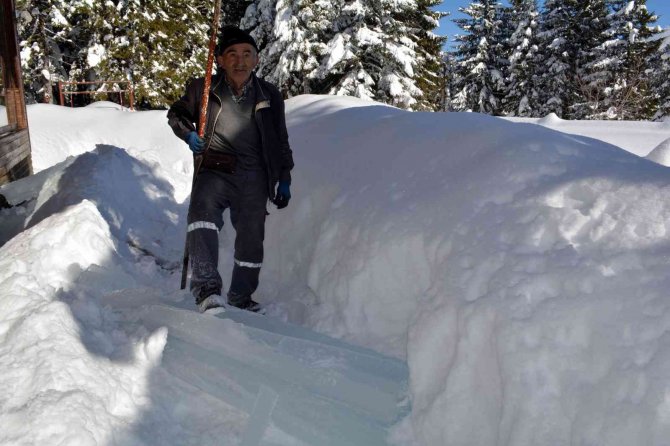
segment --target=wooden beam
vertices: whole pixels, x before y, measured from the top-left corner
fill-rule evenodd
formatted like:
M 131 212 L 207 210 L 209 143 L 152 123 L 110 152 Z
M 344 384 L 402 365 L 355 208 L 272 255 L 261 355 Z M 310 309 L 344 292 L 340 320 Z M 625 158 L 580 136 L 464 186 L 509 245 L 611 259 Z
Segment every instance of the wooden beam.
M 15 19 L 15 13 L 14 0 L 0 0 L 0 19 L 2 25 L 0 39 L 2 39 L 2 61 L 3 68 L 2 72 L 5 91 L 5 98 L 9 124 L 16 124 L 20 130 L 28 127 L 25 104 L 23 86 L 21 74 L 21 68 Z
M 6 167 L 9 169 L 21 159 L 30 157 L 30 144 L 28 132 L 25 130 L 21 130 L 0 139 L 0 143 L 3 149 L 0 158 L 0 165 L 12 164 Z
M 14 0 L 0 0 L 0 64 L 5 97 L 5 103 L 9 125 L 0 128 L 0 185 L 32 174 L 32 162 L 27 115 L 21 70 L 21 66 L 15 17 L 15 7 Z
M 16 125 L 13 124 L 11 125 L 0 126 L 0 137 L 1 137 L 5 134 L 15 132 L 17 129 Z

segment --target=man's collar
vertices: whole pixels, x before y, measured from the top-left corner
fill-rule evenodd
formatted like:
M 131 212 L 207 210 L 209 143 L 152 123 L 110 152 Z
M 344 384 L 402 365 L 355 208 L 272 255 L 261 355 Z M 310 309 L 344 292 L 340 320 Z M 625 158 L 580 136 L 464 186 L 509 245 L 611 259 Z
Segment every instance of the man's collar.
M 254 88 L 257 102 L 270 101 L 266 94 L 264 87 L 260 84 L 260 80 L 257 76 L 255 72 L 252 72 L 250 79 L 246 82 L 253 82 L 252 84 Z M 225 73 L 222 69 L 221 71 L 216 73 L 216 82 L 212 82 L 212 86 L 210 87 L 210 91 L 214 93 L 217 87 L 222 88 L 226 88 L 225 84 L 227 84 Z
M 252 72 L 246 81 L 241 85 L 240 90 L 244 91 L 246 89 L 252 84 L 254 73 Z M 225 72 L 224 70 L 223 75 L 223 79 L 226 84 L 234 91 L 236 91 L 236 90 L 233 84 L 229 81 Z

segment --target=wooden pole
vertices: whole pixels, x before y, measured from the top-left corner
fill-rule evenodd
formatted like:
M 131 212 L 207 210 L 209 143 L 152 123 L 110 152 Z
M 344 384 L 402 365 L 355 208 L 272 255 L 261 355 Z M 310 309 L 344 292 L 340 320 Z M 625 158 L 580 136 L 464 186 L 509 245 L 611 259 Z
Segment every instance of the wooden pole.
M 204 87 L 203 93 L 201 99 L 201 104 L 198 128 L 198 134 L 200 138 L 204 138 L 207 111 L 209 99 L 209 92 L 211 85 L 211 80 L 213 64 L 215 56 L 216 44 L 220 19 L 221 4 L 221 0 L 215 0 L 214 10 L 214 14 L 211 27 L 211 33 L 209 43 L 208 55 L 205 72 Z M 188 242 L 188 233 L 187 233 L 182 264 L 181 289 L 185 289 L 186 285 L 188 270 L 189 259 Z M 192 184 L 192 192 L 202 163 L 204 154 L 194 156 L 194 172 Z
M 209 42 L 208 55 L 206 66 L 204 90 L 201 99 L 201 104 L 198 133 L 201 138 L 204 136 L 206 121 L 207 110 L 209 99 L 209 92 L 211 85 L 211 80 L 213 64 L 215 56 L 216 42 L 220 18 L 221 0 L 216 0 L 213 20 L 211 28 L 211 33 Z

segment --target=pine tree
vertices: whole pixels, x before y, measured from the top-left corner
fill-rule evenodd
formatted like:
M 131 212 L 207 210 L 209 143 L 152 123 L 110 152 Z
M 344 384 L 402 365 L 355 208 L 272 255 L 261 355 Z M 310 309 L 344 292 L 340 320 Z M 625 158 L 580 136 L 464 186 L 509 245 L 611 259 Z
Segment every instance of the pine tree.
M 458 80 L 456 86 L 456 95 L 455 102 L 461 109 L 496 115 L 502 111 L 502 95 L 504 78 L 501 69 L 503 65 L 500 59 L 500 36 L 502 4 L 496 0 L 480 0 L 458 10 L 470 17 L 453 20 L 466 34 L 457 36 L 455 41 L 459 42 L 456 52 L 457 64 L 456 68 Z
M 601 60 L 597 63 L 603 72 L 600 79 L 605 86 L 603 99 L 599 117 L 613 119 L 650 119 L 657 109 L 657 99 L 652 92 L 653 79 L 651 67 L 652 59 L 658 55 L 659 40 L 652 38 L 660 31 L 650 26 L 658 19 L 646 9 L 646 0 L 609 0 L 613 12 L 609 16 L 609 27 L 606 33 L 608 40 L 603 44 Z
M 324 44 L 319 44 L 320 33 L 322 25 L 317 18 L 323 15 L 327 6 L 324 2 L 316 2 L 308 0 L 262 0 L 248 8 L 246 14 L 241 23 L 242 28 L 250 29 L 261 51 L 260 63 L 257 69 L 258 75 L 278 86 L 286 97 L 290 97 L 311 92 L 310 82 L 312 81 L 314 70 L 319 66 L 318 57 L 324 49 Z
M 541 107 L 539 112 L 543 115 L 554 113 L 562 117 L 568 115 L 565 111 L 571 105 L 574 86 L 573 82 L 576 69 L 572 62 L 576 56 L 577 48 L 572 42 L 574 35 L 568 36 L 568 30 L 575 28 L 571 21 L 571 11 L 566 4 L 566 0 L 546 0 L 544 9 L 541 18 L 541 30 L 539 34 L 542 49 L 544 48 L 539 77 L 542 95 L 540 99 Z
M 414 108 L 422 94 L 416 83 L 415 76 L 418 57 L 415 43 L 410 37 L 411 33 L 410 26 L 402 20 L 417 8 L 414 0 L 399 2 L 391 0 L 358 0 L 350 1 L 341 0 L 332 3 L 332 11 L 335 15 L 332 21 L 332 33 L 326 44 L 326 51 L 320 65 L 314 73 L 318 90 L 326 93 L 340 95 L 349 95 L 376 100 L 403 108 Z
M 437 111 L 451 111 L 455 110 L 453 93 L 455 82 L 455 62 L 453 53 L 446 51 L 442 53 L 440 67 L 440 78 L 439 80 L 440 96 L 439 106 Z
M 206 60 L 210 11 L 203 11 L 199 2 L 171 2 L 167 0 L 155 0 L 151 2 L 136 0 L 109 0 L 97 4 L 97 57 L 89 58 L 89 67 L 94 69 L 100 81 L 120 80 L 132 82 L 138 102 L 145 107 L 164 107 L 176 100 L 182 92 L 183 86 L 189 78 L 203 74 Z M 123 85 L 108 85 L 100 90 L 117 89 Z
M 259 0 L 248 8 L 241 26 L 251 30 L 261 47 L 259 73 L 278 83 L 281 90 L 287 95 L 309 92 L 323 94 L 348 95 L 375 100 L 407 108 L 413 108 L 422 94 L 416 84 L 416 67 L 421 58 L 417 51 L 417 43 L 412 38 L 411 27 L 406 19 L 418 7 L 414 0 L 397 1 L 391 0 L 338 0 L 331 2 L 323 0 Z
M 654 74 L 654 95 L 658 100 L 658 107 L 653 119 L 663 119 L 670 116 L 670 29 L 666 29 L 659 37 L 660 45 L 657 58 L 652 58 L 652 64 L 651 68 Z
M 495 45 L 494 51 L 497 56 L 495 65 L 499 71 L 501 80 L 498 85 L 499 90 L 500 104 L 497 115 L 510 115 L 509 108 L 510 104 L 506 103 L 506 98 L 509 93 L 510 85 L 511 65 L 510 58 L 514 49 L 512 38 L 517 28 L 517 19 L 516 12 L 512 6 L 501 6 L 498 9 L 497 17 L 500 25 L 498 27 L 494 37 Z
M 242 20 L 244 18 L 246 9 L 253 4 L 253 0 L 226 0 L 221 3 L 222 25 L 230 25 L 239 27 Z
M 91 13 L 89 4 L 84 1 L 42 0 L 19 0 L 16 4 L 22 66 L 26 95 L 30 101 L 55 102 L 55 85 L 60 80 L 68 80 L 81 75 L 80 68 L 84 63 L 91 32 L 89 26 Z
M 602 70 L 597 63 L 600 57 L 600 49 L 606 40 L 607 21 L 608 11 L 606 0 L 590 0 L 589 2 L 579 1 L 577 11 L 577 25 L 579 26 L 580 48 L 578 52 L 576 80 L 578 88 L 577 92 L 579 96 L 572 107 L 570 113 L 573 119 L 594 119 L 597 115 L 604 96 L 602 85 L 599 81 L 604 77 Z
M 443 110 L 444 105 L 443 98 L 444 87 L 443 82 L 443 53 L 442 48 L 448 39 L 437 35 L 432 31 L 439 26 L 439 20 L 450 13 L 438 12 L 432 9 L 441 4 L 443 0 L 417 0 L 417 9 L 410 11 L 409 21 L 413 32 L 413 39 L 417 45 L 417 52 L 416 85 L 423 93 L 414 109 L 432 111 Z
M 183 92 L 184 85 L 191 78 L 204 75 L 213 10 L 210 3 L 161 0 L 152 0 L 156 8 L 149 22 L 147 34 L 143 34 L 147 40 L 147 54 L 142 60 L 144 68 L 137 74 L 145 78 L 146 101 L 153 107 L 170 106 Z M 140 88 L 140 100 L 142 92 Z
M 542 25 L 540 34 L 541 44 L 545 51 L 541 69 L 541 89 L 543 93 L 541 114 L 553 112 L 564 119 L 580 119 L 591 116 L 598 105 L 602 95 L 597 82 L 597 67 L 593 64 L 598 57 L 596 49 L 605 41 L 605 36 L 607 9 L 604 0 L 546 0 L 545 7 L 542 16 Z
M 536 71 L 539 60 L 538 17 L 537 0 L 512 0 L 511 12 L 514 19 L 513 23 L 515 28 L 509 40 L 509 67 L 506 78 L 507 80 L 504 102 L 505 115 L 527 117 L 535 116 L 540 105 L 539 101 L 540 93 L 536 82 Z

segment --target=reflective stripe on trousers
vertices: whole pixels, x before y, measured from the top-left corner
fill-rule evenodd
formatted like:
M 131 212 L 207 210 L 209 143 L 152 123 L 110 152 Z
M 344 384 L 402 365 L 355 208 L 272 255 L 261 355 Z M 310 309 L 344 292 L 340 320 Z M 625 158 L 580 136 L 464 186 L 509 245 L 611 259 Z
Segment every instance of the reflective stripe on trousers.
M 197 229 L 210 229 L 218 231 L 218 229 L 215 223 L 204 221 L 195 221 L 197 222 L 190 223 L 187 228 L 187 232 L 189 232 L 193 231 Z
M 255 263 L 239 261 L 240 260 L 235 259 L 235 264 L 241 267 L 254 268 L 260 268 L 262 267 L 262 263 Z

